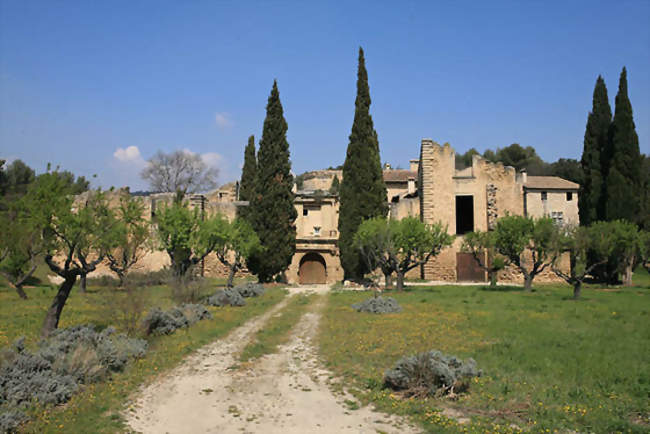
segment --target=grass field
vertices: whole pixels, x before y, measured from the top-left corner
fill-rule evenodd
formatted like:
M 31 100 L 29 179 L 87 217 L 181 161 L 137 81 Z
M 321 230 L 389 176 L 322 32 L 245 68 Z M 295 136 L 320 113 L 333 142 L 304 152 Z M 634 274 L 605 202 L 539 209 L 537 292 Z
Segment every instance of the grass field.
M 189 328 L 176 331 L 173 335 L 148 338 L 149 346 L 146 357 L 128 365 L 124 372 L 113 375 L 111 380 L 87 386 L 62 407 L 32 409 L 31 414 L 34 420 L 25 427 L 25 431 L 34 433 L 63 432 L 77 433 L 86 432 L 120 432 L 124 429 L 120 413 L 130 394 L 142 384 L 152 380 L 161 373 L 179 364 L 185 356 L 204 345 L 213 341 L 253 317 L 261 314 L 284 298 L 287 291 L 273 287 L 260 297 L 246 299 L 246 307 L 209 308 L 213 315 L 213 319 L 200 321 Z M 35 345 L 46 310 L 55 293 L 55 289 L 46 285 L 27 289 L 29 300 L 20 300 L 14 291 L 0 286 L 0 350 L 20 336 L 25 336 L 27 346 Z M 62 315 L 60 327 L 90 323 L 100 327 L 114 324 L 113 316 L 115 305 L 106 301 L 113 297 L 124 297 L 125 295 L 110 288 L 89 286 L 87 294 L 81 294 L 75 286 Z M 174 305 L 169 286 L 155 286 L 138 289 L 145 293 L 147 306 L 166 308 Z M 205 291 L 212 293 L 220 282 L 214 279 L 211 285 L 206 286 Z
M 650 432 L 650 279 L 644 271 L 635 274 L 636 288 L 585 288 L 583 301 L 570 301 L 571 289 L 567 286 L 538 286 L 532 294 L 510 287 L 503 291 L 488 291 L 478 286 L 445 286 L 415 289 L 401 293 L 390 293 L 403 307 L 403 313 L 382 315 L 356 313 L 350 305 L 372 295 L 370 293 L 336 292 L 331 294 L 321 327 L 320 340 L 321 352 L 329 368 L 358 389 L 356 393 L 363 402 L 375 402 L 382 410 L 412 415 L 430 432 L 511 432 L 520 430 L 538 432 Z M 472 383 L 469 393 L 454 401 L 442 399 L 404 400 L 382 388 L 383 372 L 402 356 L 434 348 L 463 358 L 473 357 L 485 375 Z M 456 421 L 460 416 L 472 421 L 460 426 Z

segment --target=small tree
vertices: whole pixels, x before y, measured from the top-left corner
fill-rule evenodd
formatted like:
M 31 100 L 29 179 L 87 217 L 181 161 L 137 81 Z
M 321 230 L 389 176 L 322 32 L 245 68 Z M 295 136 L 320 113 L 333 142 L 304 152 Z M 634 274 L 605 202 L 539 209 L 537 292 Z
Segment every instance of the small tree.
M 471 253 L 473 257 L 480 267 L 484 269 L 488 274 L 491 288 L 496 288 L 498 272 L 504 268 L 508 263 L 506 258 L 498 253 L 496 247 L 496 233 L 493 231 L 484 232 L 477 231 L 464 234 L 463 243 L 461 249 L 464 252 Z
M 329 191 L 329 193 L 334 195 L 338 195 L 340 190 L 340 182 L 337 175 L 335 175 L 332 181 Z
M 396 237 L 397 255 L 397 290 L 403 290 L 403 285 L 404 277 L 407 272 L 416 267 L 425 264 L 430 258 L 438 255 L 444 248 L 449 246 L 453 243 L 454 237 L 447 233 L 447 227 L 443 227 L 441 223 L 425 224 L 418 219 L 413 217 L 409 217 L 400 220 L 396 226 L 398 230 Z
M 354 241 L 363 259 L 368 270 L 374 270 L 380 268 L 385 278 L 385 288 L 391 287 L 391 275 L 397 268 L 397 255 L 395 239 L 397 221 L 393 220 L 387 220 L 381 217 L 376 217 L 362 222 L 357 231 Z
M 171 205 L 163 208 L 157 218 L 157 230 L 160 243 L 160 249 L 166 251 L 170 258 L 172 271 L 179 284 L 192 267 L 199 263 L 223 241 L 223 233 L 220 229 L 220 216 L 205 218 L 199 213 L 198 209 L 190 210 L 187 203 L 175 202 Z
M 27 295 L 23 289 L 23 285 L 33 274 L 37 267 L 37 260 L 44 251 L 45 245 L 41 229 L 21 208 L 22 199 L 8 212 L 0 214 L 0 273 L 16 291 L 20 298 L 27 299 Z
M 595 231 L 611 234 L 613 246 L 609 259 L 609 263 L 612 264 L 616 272 L 622 274 L 622 281 L 625 286 L 631 286 L 633 269 L 639 252 L 640 236 L 637 226 L 625 220 L 617 220 L 609 222 L 598 222 L 593 225 Z
M 247 259 L 253 254 L 259 251 L 261 248 L 260 240 L 250 224 L 246 220 L 239 218 L 230 224 L 224 217 L 217 216 L 219 232 L 223 235 L 219 236 L 220 241 L 215 249 L 216 254 L 221 263 L 227 266 L 229 270 L 229 274 L 227 283 L 227 287 L 232 287 L 234 277 L 237 271 L 243 269 Z
M 355 238 L 357 245 L 371 268 L 381 267 L 388 284 L 390 274 L 394 271 L 397 275 L 397 290 L 402 290 L 404 286 L 404 277 L 407 272 L 416 267 L 424 264 L 433 256 L 437 256 L 442 249 L 452 244 L 454 237 L 448 234 L 446 228 L 439 223 L 428 225 L 413 217 L 409 217 L 399 221 L 383 219 L 379 217 L 362 222 Z
M 558 227 L 553 246 L 555 252 L 551 268 L 554 273 L 573 287 L 573 299 L 576 300 L 580 298 L 583 281 L 598 266 L 606 263 L 614 245 L 611 232 L 602 232 L 597 225 L 591 227 Z M 559 262 L 563 253 L 568 253 L 570 263 L 569 272 L 563 270 Z
M 31 185 L 25 198 L 26 206 L 35 222 L 41 227 L 46 244 L 45 261 L 51 270 L 64 279 L 47 312 L 41 331 L 43 337 L 48 336 L 58 325 L 61 313 L 78 276 L 94 271 L 97 265 L 103 260 L 114 223 L 114 217 L 108 206 L 104 193 L 100 191 L 89 192 L 86 200 L 80 203 L 75 203 L 64 180 L 56 171 L 48 172 L 42 175 Z
M 495 246 L 498 253 L 502 255 L 524 275 L 524 289 L 531 292 L 533 279 L 550 265 L 554 261 L 552 245 L 555 230 L 553 220 L 549 218 L 534 219 L 521 216 L 505 216 L 497 221 L 495 232 Z
M 150 235 L 149 226 L 149 222 L 143 217 L 144 211 L 144 206 L 142 202 L 134 198 L 128 192 L 120 197 L 120 204 L 116 211 L 116 222 L 110 249 L 106 252 L 106 256 L 109 263 L 109 268 L 118 275 L 120 287 L 124 285 L 124 278 L 131 268 L 146 254 L 147 250 L 145 247 Z
M 182 198 L 186 194 L 215 188 L 218 170 L 210 167 L 203 161 L 200 155 L 186 151 L 179 150 L 168 154 L 159 151 L 148 161 L 146 166 L 141 173 L 142 179 L 149 182 L 151 190 L 159 192 L 175 192 Z

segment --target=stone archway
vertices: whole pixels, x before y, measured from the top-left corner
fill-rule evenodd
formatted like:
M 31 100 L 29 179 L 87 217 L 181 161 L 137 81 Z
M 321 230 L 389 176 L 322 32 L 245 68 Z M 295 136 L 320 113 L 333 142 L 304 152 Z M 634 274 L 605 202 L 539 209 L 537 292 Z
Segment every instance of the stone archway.
M 313 252 L 308 252 L 301 259 L 299 269 L 299 284 L 322 284 L 326 283 L 326 264 L 324 259 L 320 254 Z

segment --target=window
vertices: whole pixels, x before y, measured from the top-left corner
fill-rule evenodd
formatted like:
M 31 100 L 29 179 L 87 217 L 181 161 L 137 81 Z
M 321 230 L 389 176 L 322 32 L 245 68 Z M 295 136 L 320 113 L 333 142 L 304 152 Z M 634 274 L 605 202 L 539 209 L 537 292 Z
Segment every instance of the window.
M 316 236 L 320 236 L 320 231 L 321 227 L 317 226 L 314 226 L 313 229 L 313 235 Z
M 473 196 L 456 196 L 456 234 L 461 235 L 470 232 L 474 230 Z
M 303 207 L 303 216 L 307 216 L 308 214 L 308 209 L 305 207 Z
M 563 212 L 557 212 L 553 211 L 555 212 L 551 212 L 551 217 L 556 225 L 563 225 Z
M 568 201 L 572 201 L 572 192 L 567 192 L 566 195 L 566 200 Z
M 541 199 L 542 201 L 546 201 L 547 199 L 547 192 L 543 191 L 542 193 L 541 191 Z

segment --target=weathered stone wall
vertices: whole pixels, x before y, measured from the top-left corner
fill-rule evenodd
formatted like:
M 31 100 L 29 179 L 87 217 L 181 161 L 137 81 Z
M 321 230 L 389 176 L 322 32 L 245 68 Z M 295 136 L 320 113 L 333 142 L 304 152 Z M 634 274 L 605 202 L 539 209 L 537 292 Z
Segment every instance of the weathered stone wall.
M 334 244 L 317 246 L 313 245 L 298 245 L 296 254 L 293 256 L 292 261 L 286 273 L 287 279 L 290 284 L 298 284 L 300 281 L 299 273 L 300 261 L 305 255 L 312 252 L 320 254 L 324 259 L 326 266 L 326 283 L 332 284 L 343 280 L 343 270 L 341 266 L 339 254 L 338 250 Z

